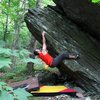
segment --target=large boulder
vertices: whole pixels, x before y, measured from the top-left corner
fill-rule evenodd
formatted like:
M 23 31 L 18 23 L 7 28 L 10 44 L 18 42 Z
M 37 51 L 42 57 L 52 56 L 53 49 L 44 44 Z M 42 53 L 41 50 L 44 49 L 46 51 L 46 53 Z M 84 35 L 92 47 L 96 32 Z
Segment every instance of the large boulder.
M 94 37 L 100 41 L 100 7 L 99 3 L 92 3 L 92 0 L 52 0 L 56 3 L 57 7 L 56 5 L 55 10 L 60 8 L 62 10 L 60 11 L 64 13 L 66 17 L 70 19 L 76 23 L 78 24 L 76 25 L 80 25 L 83 30 L 87 31 Z
M 54 57 L 60 53 L 66 51 L 71 52 L 75 52 L 80 54 L 80 59 L 74 60 L 66 60 L 61 63 L 58 68 L 59 68 L 60 72 L 68 77 L 72 78 L 75 83 L 83 89 L 88 92 L 95 93 L 100 93 L 100 47 L 100 43 L 89 34 L 91 33 L 83 31 L 80 27 L 77 26 L 77 22 L 75 23 L 72 21 L 67 17 L 58 13 L 54 10 L 48 7 L 49 8 L 39 9 L 41 8 L 27 10 L 28 11 L 25 16 L 25 21 L 29 30 L 36 39 L 41 43 L 42 43 L 41 31 L 45 30 L 47 34 L 46 33 L 47 46 L 49 53 Z M 62 0 L 63 1 L 65 0 Z

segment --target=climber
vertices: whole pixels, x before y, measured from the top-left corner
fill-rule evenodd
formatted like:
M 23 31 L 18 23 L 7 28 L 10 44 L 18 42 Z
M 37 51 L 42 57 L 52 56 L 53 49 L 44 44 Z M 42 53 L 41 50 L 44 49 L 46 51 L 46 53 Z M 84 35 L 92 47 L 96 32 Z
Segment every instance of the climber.
M 57 67 L 59 63 L 66 59 L 76 59 L 80 56 L 79 55 L 75 53 L 71 53 L 65 52 L 61 54 L 54 58 L 48 53 L 46 43 L 45 35 L 45 31 L 43 31 L 42 34 L 42 39 L 43 45 L 42 46 L 42 50 L 38 49 L 35 49 L 34 51 L 34 55 L 38 56 L 38 57 L 48 65 L 50 66 L 48 67 L 54 68 L 52 67 Z

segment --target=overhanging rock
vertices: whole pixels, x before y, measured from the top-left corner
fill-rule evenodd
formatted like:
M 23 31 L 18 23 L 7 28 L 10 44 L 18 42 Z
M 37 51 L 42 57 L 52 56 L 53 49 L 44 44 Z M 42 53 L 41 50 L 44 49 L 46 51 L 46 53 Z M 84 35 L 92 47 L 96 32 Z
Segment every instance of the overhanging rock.
M 80 53 L 80 59 L 74 60 L 67 60 L 61 63 L 59 68 L 60 72 L 68 76 L 68 77 L 72 77 L 75 80 L 76 84 L 83 88 L 86 91 L 94 93 L 100 93 L 100 47 L 100 43 L 99 43 L 87 33 L 86 32 L 84 33 L 77 25 L 67 18 L 59 14 L 50 8 L 46 8 L 42 9 L 36 8 L 38 9 L 30 10 L 28 11 L 25 16 L 25 21 L 29 30 L 36 39 L 41 43 L 42 43 L 41 31 L 45 30 L 47 34 L 46 35 L 47 44 L 48 48 L 50 54 L 55 57 L 58 54 L 65 51 Z
M 62 14 L 62 11 L 64 15 L 65 13 L 65 16 L 74 22 L 78 25 L 82 27 L 81 28 L 85 30 L 86 31 L 90 32 L 91 36 L 95 37 L 96 39 L 100 41 L 100 2 L 98 3 L 92 3 L 92 0 L 53 0 L 56 4 L 55 9 L 61 9 L 60 13 L 61 12 Z

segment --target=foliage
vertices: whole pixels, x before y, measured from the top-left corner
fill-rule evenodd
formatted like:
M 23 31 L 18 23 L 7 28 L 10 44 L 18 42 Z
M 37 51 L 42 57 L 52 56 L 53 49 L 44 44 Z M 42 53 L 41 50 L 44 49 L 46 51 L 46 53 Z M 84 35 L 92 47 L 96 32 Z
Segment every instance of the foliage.
M 16 78 L 16 73 L 20 75 L 23 73 L 21 68 L 23 68 L 25 69 L 27 63 L 29 62 L 33 62 L 33 63 L 41 65 L 40 61 L 37 59 L 35 59 L 29 58 L 29 54 L 32 54 L 27 50 L 27 46 L 28 46 L 30 42 L 31 36 L 30 32 L 28 30 L 24 21 L 24 15 L 27 11 L 28 8 L 34 8 L 36 5 L 36 0 L 0 0 L 0 71 L 3 71 L 3 68 L 5 71 L 3 72 L 6 72 L 3 77 L 8 80 L 8 79 L 13 78 L 13 79 Z M 14 98 L 18 98 L 18 100 L 27 100 L 27 96 L 31 96 L 26 91 L 21 89 L 15 90 L 14 90 L 7 85 L 6 83 L 0 82 L 0 100 L 14 100 Z M 43 0 L 43 5 L 46 6 L 52 3 L 52 0 Z M 3 79 L 1 78 L 0 78 L 1 81 Z M 13 64 L 13 69 L 12 67 Z M 10 69 L 9 71 L 7 70 Z M 19 77 L 18 79 L 20 79 Z
M 0 39 L 3 39 L 4 37 L 4 36 L 6 29 L 6 24 L 7 26 L 6 42 L 6 45 L 9 47 L 11 47 L 14 42 L 16 39 L 17 34 L 15 30 L 16 25 L 15 27 L 16 23 L 20 29 L 19 34 L 20 35 L 19 38 L 18 45 L 19 43 L 19 48 L 21 48 L 25 47 L 29 44 L 30 40 L 30 34 L 24 22 L 24 15 L 27 11 L 28 8 L 34 8 L 36 5 L 36 0 L 24 0 L 26 1 L 22 0 L 1 0 L 0 3 L 0 10 L 1 8 L 0 13 L 1 13 L 0 16 Z M 46 6 L 49 4 L 53 4 L 52 0 L 43 0 L 43 5 Z M 8 16 L 8 24 L 6 23 L 7 19 L 7 14 Z
M 0 99 L 3 100 L 7 100 L 5 99 L 10 100 L 28 100 L 28 98 L 26 97 L 32 96 L 32 95 L 23 89 L 17 88 L 19 89 L 13 90 L 13 88 L 9 87 L 6 83 L 2 82 L 0 82 Z
M 0 68 L 5 67 L 10 67 L 10 64 L 12 64 L 10 56 L 11 57 L 12 56 L 16 57 L 17 61 L 16 63 L 20 64 L 24 63 L 33 62 L 37 62 L 37 60 L 32 60 L 34 59 L 29 58 L 29 54 L 31 54 L 28 50 L 24 49 L 20 50 L 14 50 L 6 48 L 0 48 Z
M 20 41 L 21 43 L 20 48 L 25 48 L 29 45 L 31 37 L 31 35 L 26 27 L 25 23 L 24 22 L 22 28 L 21 26 L 20 35 Z
M 6 67 L 10 67 L 10 64 L 12 64 L 10 60 L 11 59 L 0 58 L 0 69 L 6 66 Z
M 36 0 L 28 0 L 28 4 L 29 8 L 34 8 L 36 5 Z
M 92 2 L 96 3 L 100 3 L 100 0 L 92 0 Z
M 53 0 L 43 0 L 43 5 L 45 6 L 50 5 L 54 5 L 54 4 Z
M 9 83 L 21 81 L 26 80 L 28 78 L 27 71 L 27 67 L 26 69 L 25 65 L 21 65 L 21 66 L 18 65 L 12 72 L 11 69 L 7 69 L 6 67 L 6 70 L 4 69 L 1 70 L 5 73 L 4 74 L 1 78 L 0 76 L 0 81 L 3 81 Z M 4 68 L 5 68 L 5 67 L 4 66 Z M 8 70 L 8 71 L 7 72 L 7 70 Z
M 24 22 L 24 14 L 26 13 L 28 6 L 27 4 L 26 6 L 26 2 L 27 0 L 25 2 L 22 0 L 18 1 L 20 0 L 2 0 L 0 3 L 0 10 L 1 8 L 0 13 L 1 13 L 0 16 L 0 37 L 1 37 L 0 39 L 3 39 L 4 37 L 5 31 L 7 31 L 6 34 L 6 45 L 10 47 L 11 47 L 14 42 L 16 39 L 16 37 L 18 33 L 18 31 L 16 31 L 16 27 L 20 29 L 21 27 L 21 31 L 19 31 L 19 33 L 25 35 L 23 34 L 28 34 L 24 37 L 27 37 L 24 39 L 28 39 L 27 41 L 27 45 L 28 45 L 30 40 L 29 37 L 29 32 Z M 20 41 L 19 42 L 18 44 L 22 44 L 20 42 L 21 41 L 23 40 L 22 36 L 20 37 L 19 38 Z M 7 15 L 8 17 L 8 21 L 7 20 Z M 8 23 L 7 25 L 7 21 Z M 21 45 L 20 47 L 22 47 Z

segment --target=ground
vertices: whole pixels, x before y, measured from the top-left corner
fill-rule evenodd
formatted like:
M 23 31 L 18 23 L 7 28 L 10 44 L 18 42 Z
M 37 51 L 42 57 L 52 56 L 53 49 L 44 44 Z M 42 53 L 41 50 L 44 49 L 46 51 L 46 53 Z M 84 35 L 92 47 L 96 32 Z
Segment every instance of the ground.
M 7 83 L 10 83 L 23 80 L 27 79 L 27 78 L 31 76 L 27 74 L 27 69 L 25 67 L 21 67 L 19 68 L 14 69 L 16 70 L 5 72 L 6 71 L 1 71 L 0 74 L 1 72 L 0 77 L 0 81 L 3 81 Z M 35 96 L 29 97 L 29 100 L 93 100 L 91 99 L 90 99 L 89 95 L 88 97 L 78 98 L 73 98 L 67 95 L 57 95 L 59 96 L 47 97 L 33 97 Z M 56 69 L 53 70 L 52 68 L 52 72 L 56 72 L 56 74 L 58 70 Z M 37 75 L 36 71 L 39 72 L 37 70 L 40 68 L 36 68 L 35 74 L 36 73 Z M 94 100 L 98 100 L 100 99 L 96 99 Z M 40 69 L 43 70 L 45 69 Z M 81 91 L 80 89 L 79 91 Z M 40 70 L 39 71 L 40 73 Z

